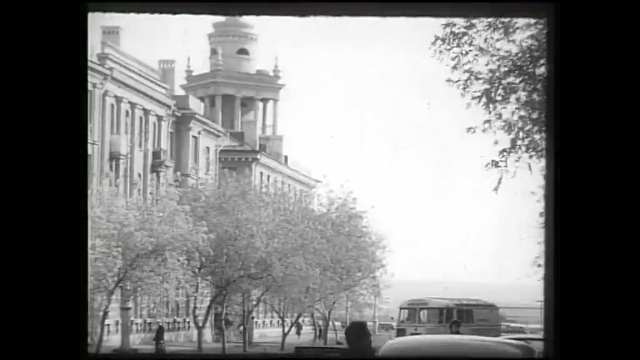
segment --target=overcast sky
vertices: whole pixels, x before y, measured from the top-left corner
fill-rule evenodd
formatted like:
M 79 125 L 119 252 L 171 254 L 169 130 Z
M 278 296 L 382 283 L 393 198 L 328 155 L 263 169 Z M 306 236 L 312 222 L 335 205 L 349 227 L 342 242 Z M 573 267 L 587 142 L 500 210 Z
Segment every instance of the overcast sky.
M 483 169 L 483 165 L 494 149 L 491 138 L 464 133 L 465 126 L 480 123 L 484 113 L 474 108 L 468 110 L 457 92 L 444 83 L 450 71 L 431 57 L 429 45 L 442 20 L 426 18 L 245 17 L 259 35 L 259 68 L 271 70 L 277 55 L 284 87 L 279 105 L 279 128 L 284 137 L 285 151 L 294 163 L 302 165 L 316 176 L 336 186 L 345 183 L 352 188 L 378 228 L 387 236 L 391 250 L 390 269 L 396 279 L 414 279 L 503 283 L 508 282 L 535 282 L 530 264 L 536 250 L 535 241 L 539 233 L 534 226 L 539 209 L 530 193 L 540 181 L 523 171 L 519 177 L 506 183 L 501 194 L 491 193 L 497 176 Z M 121 48 L 156 68 L 158 59 L 176 59 L 176 84 L 183 84 L 187 55 L 195 74 L 209 71 L 209 48 L 207 34 L 213 31 L 212 23 L 224 19 L 216 16 L 109 14 L 89 14 L 89 47 L 99 53 L 100 25 L 118 25 L 123 28 Z

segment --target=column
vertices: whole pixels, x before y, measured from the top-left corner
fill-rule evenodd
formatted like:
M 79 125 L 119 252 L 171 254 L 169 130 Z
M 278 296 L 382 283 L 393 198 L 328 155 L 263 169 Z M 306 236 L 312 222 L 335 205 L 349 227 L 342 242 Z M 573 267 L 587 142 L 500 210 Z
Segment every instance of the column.
M 236 96 L 235 99 L 234 115 L 234 119 L 233 130 L 237 131 L 241 130 L 241 120 L 242 116 L 241 111 L 241 96 Z
M 115 95 L 111 91 L 105 90 L 102 97 L 101 106 L 101 120 L 102 124 L 101 128 L 100 161 L 100 183 L 102 182 L 109 169 L 109 137 L 111 132 L 110 125 L 110 116 L 109 109 Z
M 278 101 L 279 100 L 275 99 L 273 101 L 273 116 L 272 133 L 273 135 L 277 135 L 278 133 L 277 129 L 278 121 L 277 111 L 278 107 Z
M 116 118 L 116 129 L 117 127 L 116 135 L 120 137 L 119 141 L 120 141 L 118 148 L 127 154 L 126 147 L 128 142 L 124 134 L 126 134 L 125 127 L 125 122 L 126 112 L 129 102 L 124 97 L 116 96 L 116 109 L 117 113 Z M 118 179 L 118 190 L 121 195 L 127 195 L 129 190 L 128 178 L 129 174 L 128 163 L 129 155 L 116 159 L 119 163 L 119 172 L 116 176 Z
M 222 126 L 222 95 L 215 95 L 215 114 L 214 119 L 215 123 L 221 126 Z
M 101 86 L 95 84 L 91 84 L 92 97 L 91 98 L 91 112 L 89 121 L 92 121 L 92 130 L 89 135 L 89 139 L 97 142 L 97 144 L 91 144 L 92 148 L 91 155 L 92 159 L 91 170 L 91 187 L 95 186 L 97 178 L 100 179 L 99 173 L 100 173 L 101 155 L 100 146 L 101 142 L 100 139 L 101 133 L 100 129 L 101 125 L 100 112 L 101 106 Z
M 270 100 L 266 99 L 262 99 L 262 107 L 263 105 L 262 114 L 262 130 L 261 134 L 263 135 L 267 135 L 267 119 L 268 101 Z
M 138 134 L 142 134 L 143 129 L 138 129 L 138 119 L 139 115 L 143 113 L 143 108 L 138 104 L 130 103 L 131 115 L 131 123 L 130 125 L 131 127 L 129 143 L 129 154 L 130 158 L 129 165 L 129 198 L 135 197 L 135 193 L 137 190 L 135 186 L 136 179 L 136 174 L 135 170 L 136 166 L 136 157 L 135 157 L 137 142 L 136 144 L 136 139 Z M 142 184 L 138 184 L 138 186 L 142 186 Z
M 149 198 L 150 171 L 151 163 L 151 152 L 150 145 L 151 147 L 150 131 L 149 133 L 151 120 L 155 117 L 155 112 L 144 108 L 144 128 L 142 134 L 144 135 L 144 139 L 143 152 L 144 150 L 143 173 L 142 171 L 143 179 L 142 189 L 143 195 L 143 201 L 146 202 Z
M 205 96 L 204 99 L 205 108 L 204 110 L 204 114 L 206 118 L 210 119 L 213 117 L 211 113 L 211 97 L 209 96 Z

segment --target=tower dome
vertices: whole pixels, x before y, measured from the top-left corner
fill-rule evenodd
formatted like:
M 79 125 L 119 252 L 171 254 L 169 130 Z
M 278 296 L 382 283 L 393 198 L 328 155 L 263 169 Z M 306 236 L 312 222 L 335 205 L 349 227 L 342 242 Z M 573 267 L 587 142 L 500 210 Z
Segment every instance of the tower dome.
M 210 59 L 211 71 L 220 70 L 254 73 L 256 69 L 255 65 L 258 35 L 252 31 L 254 26 L 237 17 L 228 17 L 222 21 L 213 23 L 214 32 L 209 34 L 210 54 Z M 220 68 L 220 60 L 221 58 L 222 67 Z

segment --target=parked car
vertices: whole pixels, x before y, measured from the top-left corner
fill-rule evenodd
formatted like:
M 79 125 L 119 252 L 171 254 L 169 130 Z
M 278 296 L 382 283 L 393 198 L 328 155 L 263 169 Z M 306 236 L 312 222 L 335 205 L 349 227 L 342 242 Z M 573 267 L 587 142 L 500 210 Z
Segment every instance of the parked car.
M 438 335 L 417 335 L 398 338 L 386 342 L 378 352 L 378 356 L 383 358 L 412 357 L 419 357 L 423 358 L 428 357 L 436 358 L 447 357 L 469 357 L 492 358 L 530 358 L 535 357 L 536 353 L 532 347 L 522 342 L 500 338 L 468 335 Z
M 525 343 L 532 347 L 536 352 L 536 357 L 543 357 L 544 347 L 544 340 L 543 336 L 535 334 L 526 334 L 522 335 L 514 335 L 502 336 L 501 338 L 507 339 L 509 340 L 520 341 Z

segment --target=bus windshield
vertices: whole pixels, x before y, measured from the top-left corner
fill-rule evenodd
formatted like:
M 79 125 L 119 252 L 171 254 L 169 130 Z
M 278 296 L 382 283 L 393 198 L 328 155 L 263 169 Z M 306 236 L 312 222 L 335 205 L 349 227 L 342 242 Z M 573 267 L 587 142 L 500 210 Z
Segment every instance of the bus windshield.
M 415 308 L 401 308 L 400 311 L 399 319 L 399 323 L 416 323 L 417 317 L 417 309 Z

